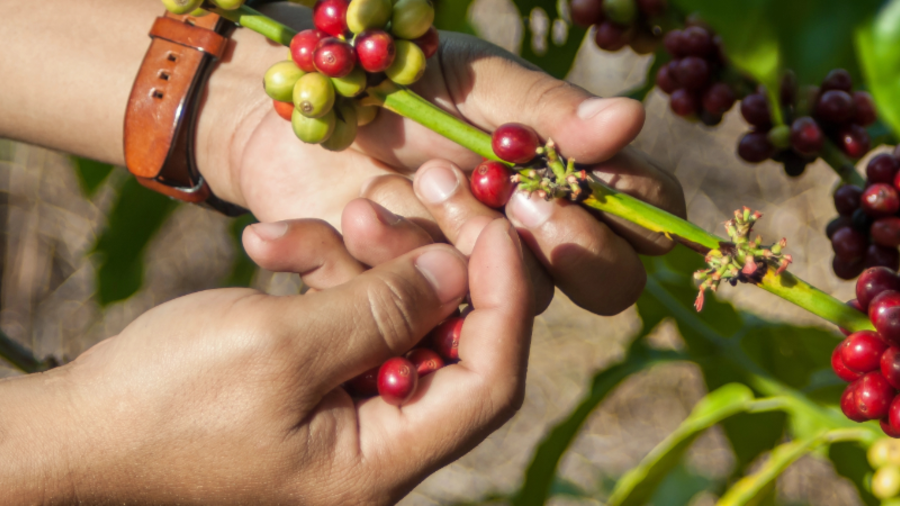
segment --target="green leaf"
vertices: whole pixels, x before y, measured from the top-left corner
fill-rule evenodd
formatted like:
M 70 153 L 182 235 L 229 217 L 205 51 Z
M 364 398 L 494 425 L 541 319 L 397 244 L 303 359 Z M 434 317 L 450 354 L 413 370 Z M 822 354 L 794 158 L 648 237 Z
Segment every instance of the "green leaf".
M 830 369 L 830 360 L 832 351 L 841 341 L 832 333 L 816 328 L 793 327 L 785 325 L 775 325 L 760 322 L 752 326 L 756 327 L 741 342 L 742 350 L 755 362 L 780 381 L 796 389 L 808 387 L 812 375 L 816 372 Z
M 900 0 L 892 0 L 882 10 L 875 19 L 862 25 L 856 34 L 856 47 L 868 86 L 876 102 L 881 119 L 890 125 L 896 136 L 900 136 Z
M 166 219 L 177 206 L 177 202 L 145 188 L 133 178 L 127 178 L 109 215 L 107 227 L 98 239 L 94 251 L 103 257 L 97 273 L 97 298 L 102 306 L 128 298 L 139 290 L 143 282 L 144 264 L 144 253 L 147 245 Z
M 81 157 L 71 156 L 76 171 L 83 194 L 88 198 L 92 198 L 96 191 L 108 177 L 114 169 L 113 165 L 100 162 Z
M 775 448 L 766 462 L 757 472 L 740 480 L 726 492 L 717 503 L 717 506 L 757 506 L 765 499 L 770 496 L 775 485 L 775 481 L 781 473 L 798 459 L 810 452 L 825 441 L 821 437 L 782 444 Z
M 560 46 L 554 45 L 548 34 L 548 40 L 546 44 L 546 52 L 539 54 L 535 52 L 532 42 L 534 35 L 528 20 L 534 9 L 539 8 L 549 15 L 551 26 L 554 19 L 559 18 L 556 0 L 516 0 L 515 3 L 524 19 L 524 33 L 521 51 L 521 56 L 530 62 L 536 65 L 549 74 L 559 79 L 564 79 L 570 71 L 587 32 L 584 28 L 569 24 L 568 35 L 564 44 Z
M 718 482 L 709 478 L 691 473 L 683 463 L 674 468 L 661 483 L 653 497 L 648 503 L 654 506 L 683 506 L 689 504 L 691 499 L 700 492 L 719 486 Z
M 435 7 L 436 12 L 434 25 L 437 29 L 457 32 L 472 33 L 471 27 L 468 21 L 468 13 L 473 0 L 445 0 L 436 2 Z
M 866 484 L 866 474 L 873 472 L 868 463 L 865 450 L 857 444 L 849 442 L 840 442 L 830 445 L 828 456 L 833 463 L 836 472 L 841 475 L 847 478 L 855 484 L 859 492 L 860 497 L 866 505 L 875 506 L 879 505 L 879 500 L 870 493 Z
M 243 247 L 242 238 L 243 232 L 246 227 L 257 222 L 254 216 L 248 213 L 232 220 L 229 229 L 233 242 L 236 254 L 229 275 L 222 283 L 222 287 L 249 287 L 258 269 L 256 265 L 247 254 Z
M 740 384 L 730 384 L 710 393 L 699 402 L 685 421 L 671 434 L 645 457 L 639 465 L 628 472 L 620 479 L 607 503 L 608 506 L 639 506 L 645 504 L 672 469 L 680 463 L 684 454 L 697 437 L 708 428 L 723 420 L 748 408 L 753 400 L 753 394 L 747 386 Z

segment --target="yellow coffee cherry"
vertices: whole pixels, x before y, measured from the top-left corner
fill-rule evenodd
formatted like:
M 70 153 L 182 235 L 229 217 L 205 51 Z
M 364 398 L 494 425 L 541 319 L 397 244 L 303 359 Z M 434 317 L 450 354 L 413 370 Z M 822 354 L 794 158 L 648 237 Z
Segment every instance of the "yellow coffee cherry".
M 876 441 L 869 449 L 867 453 L 868 460 L 871 466 L 876 469 L 886 465 L 891 465 L 900 468 L 900 440 L 889 438 L 883 438 Z
M 354 33 L 358 34 L 368 29 L 382 29 L 391 19 L 393 7 L 390 0 L 351 0 L 347 10 L 346 19 L 348 28 Z
M 298 68 L 293 61 L 282 61 L 271 66 L 267 71 L 264 77 L 264 87 L 266 92 L 269 97 L 279 101 L 289 102 L 292 100 L 294 88 L 299 79 L 306 73 Z
M 189 13 L 199 8 L 202 4 L 203 0 L 161 0 L 167 10 L 174 14 L 181 15 Z
M 340 117 L 337 119 L 333 133 L 328 140 L 322 143 L 322 147 L 328 150 L 337 152 L 342 151 L 350 147 L 355 140 L 357 133 L 357 122 L 358 120 L 356 110 L 353 104 L 346 101 L 342 101 L 335 107 Z
M 878 499 L 886 499 L 894 497 L 900 492 L 900 468 L 892 466 L 885 466 L 876 470 L 872 478 L 872 492 Z
M 310 144 L 319 144 L 328 140 L 335 128 L 336 120 L 336 116 L 333 110 L 319 118 L 309 118 L 300 113 L 296 108 L 292 114 L 292 127 L 295 134 L 301 141 Z
M 293 101 L 296 108 L 305 116 L 312 118 L 318 118 L 323 116 L 330 112 L 334 105 L 336 97 L 335 89 L 330 79 L 321 73 L 313 72 L 303 76 L 297 81 L 293 91 Z
M 340 78 L 331 78 L 332 83 L 337 93 L 342 96 L 347 97 L 355 97 L 365 91 L 367 83 L 367 76 L 365 71 L 361 66 L 356 66 L 351 73 L 344 77 Z
M 376 106 L 370 106 L 362 105 L 359 101 L 354 101 L 354 106 L 356 107 L 357 117 L 357 125 L 360 127 L 370 124 L 376 119 L 380 108 Z
M 394 5 L 391 21 L 391 32 L 396 36 L 403 39 L 413 40 L 424 35 L 433 24 L 435 16 L 435 11 L 431 0 L 398 0 Z
M 244 4 L 245 0 L 211 0 L 212 3 L 225 10 L 234 10 L 240 7 Z
M 417 45 L 412 42 L 403 40 L 395 40 L 396 54 L 394 62 L 385 72 L 390 79 L 396 83 L 402 85 L 410 85 L 418 81 L 423 76 L 426 69 L 426 59 L 424 53 Z

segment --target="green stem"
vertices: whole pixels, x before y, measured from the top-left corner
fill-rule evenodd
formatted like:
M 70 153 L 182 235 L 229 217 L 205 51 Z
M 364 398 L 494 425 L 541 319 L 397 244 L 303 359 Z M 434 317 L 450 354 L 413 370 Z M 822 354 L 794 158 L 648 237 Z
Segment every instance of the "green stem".
M 407 88 L 386 80 L 381 84 L 368 90 L 368 99 L 389 110 L 414 121 L 488 159 L 499 160 L 492 150 L 490 135 L 441 109 Z M 586 206 L 627 220 L 652 231 L 662 233 L 694 250 L 704 254 L 710 249 L 718 248 L 723 239 L 707 232 L 693 224 L 623 193 L 618 192 L 599 182 L 590 182 L 594 194 L 584 202 Z M 871 329 L 871 324 L 866 316 L 788 273 L 774 275 L 770 271 L 758 286 L 835 324 L 852 331 Z M 214 7 L 213 12 L 287 46 L 296 32 L 249 7 L 243 6 L 233 12 Z M 828 149 L 835 147 L 826 143 L 826 151 L 833 155 Z
M 820 154 L 821 158 L 833 169 L 844 182 L 855 185 L 861 188 L 865 187 L 865 179 L 856 171 L 854 162 L 842 152 L 830 140 L 826 139 Z

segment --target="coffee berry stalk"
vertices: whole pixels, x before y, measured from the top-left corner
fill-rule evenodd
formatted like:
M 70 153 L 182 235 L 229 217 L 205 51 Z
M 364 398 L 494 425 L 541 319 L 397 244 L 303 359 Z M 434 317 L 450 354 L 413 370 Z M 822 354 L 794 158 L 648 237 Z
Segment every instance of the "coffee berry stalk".
M 749 240 L 751 224 L 760 216 L 741 209 L 729 228 L 730 240 L 720 238 L 683 219 L 609 187 L 578 166 L 574 160 L 567 160 L 557 152 L 555 143 L 551 141 L 535 149 L 533 160 L 523 167 L 502 159 L 495 151 L 492 136 L 444 111 L 401 84 L 385 78 L 380 84 L 368 88 L 357 101 L 364 106 L 378 106 L 410 119 L 490 160 L 516 167 L 515 181 L 521 190 L 531 192 L 534 198 L 568 198 L 585 206 L 626 220 L 653 232 L 659 233 L 713 260 L 704 275 L 705 288 L 713 288 L 722 280 L 735 280 L 753 284 L 849 331 L 869 330 L 874 327 L 865 315 L 784 270 L 790 262 L 790 257 L 782 252 L 783 242 L 764 248 L 760 240 Z M 212 8 L 218 14 L 284 45 L 290 45 L 296 32 L 250 8 L 242 6 L 234 10 Z M 740 269 L 735 276 L 732 268 Z

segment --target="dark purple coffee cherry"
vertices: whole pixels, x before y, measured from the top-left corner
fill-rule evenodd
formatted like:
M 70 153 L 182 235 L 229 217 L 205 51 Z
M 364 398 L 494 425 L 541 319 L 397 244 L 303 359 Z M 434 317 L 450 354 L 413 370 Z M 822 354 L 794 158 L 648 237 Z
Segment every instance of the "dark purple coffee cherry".
M 754 163 L 760 163 L 770 158 L 774 153 L 774 149 L 770 142 L 766 133 L 762 132 L 751 131 L 747 133 L 740 139 L 738 147 L 738 155 L 747 162 Z
M 742 100 L 741 105 L 741 111 L 742 115 L 746 121 L 757 128 L 768 129 L 771 125 L 771 117 L 767 98 L 763 94 L 757 93 L 749 95 Z

